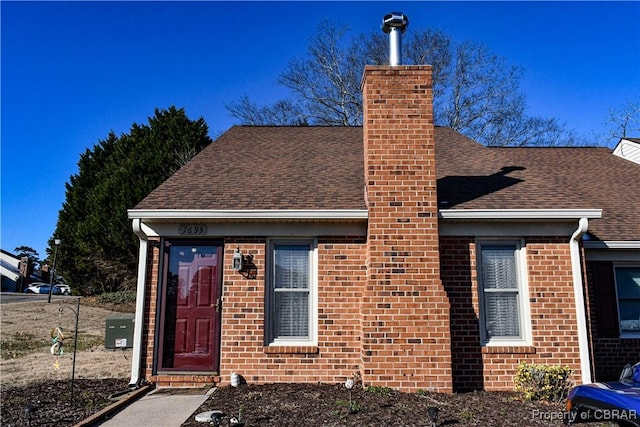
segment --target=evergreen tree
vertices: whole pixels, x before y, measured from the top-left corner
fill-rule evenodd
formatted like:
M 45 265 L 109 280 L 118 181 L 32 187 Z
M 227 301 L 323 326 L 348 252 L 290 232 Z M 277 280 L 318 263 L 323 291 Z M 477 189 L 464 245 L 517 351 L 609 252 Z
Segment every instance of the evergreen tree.
M 36 250 L 29 246 L 22 245 L 14 248 L 14 253 L 17 258 L 28 257 L 30 261 L 37 264 L 41 262 L 40 257 L 39 259 L 39 254 Z
M 187 117 L 184 110 L 171 107 L 166 110 L 156 110 L 146 125 L 133 124 L 129 133 L 118 136 L 111 132 L 105 140 L 100 141 L 91 150 L 87 149 L 80 157 L 78 164 L 78 173 L 72 176 L 66 186 L 66 197 L 59 215 L 54 237 L 63 240 L 57 255 L 57 269 L 75 289 L 88 293 L 134 288 L 136 274 L 138 241 L 132 231 L 127 212 L 187 161 L 211 142 L 205 121 L 201 118 L 194 121 Z M 52 253 L 54 236 L 51 237 L 47 252 Z

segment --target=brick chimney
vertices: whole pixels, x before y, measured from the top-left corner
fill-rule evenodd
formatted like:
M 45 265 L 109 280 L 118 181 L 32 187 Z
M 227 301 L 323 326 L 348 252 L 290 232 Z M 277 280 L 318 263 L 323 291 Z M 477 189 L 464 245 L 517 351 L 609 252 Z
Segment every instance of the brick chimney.
M 452 392 L 449 314 L 449 301 L 440 279 L 438 220 L 433 112 L 432 66 L 366 66 L 363 82 L 365 181 L 368 204 L 368 258 L 367 279 L 362 302 L 362 376 L 365 384 L 382 385 L 409 391 L 428 389 L 444 392 Z

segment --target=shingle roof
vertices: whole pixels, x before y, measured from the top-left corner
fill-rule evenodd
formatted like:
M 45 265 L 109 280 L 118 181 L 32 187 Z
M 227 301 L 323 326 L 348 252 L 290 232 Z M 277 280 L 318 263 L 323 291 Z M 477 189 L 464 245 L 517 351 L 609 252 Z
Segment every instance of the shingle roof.
M 224 210 L 271 210 L 286 209 L 297 210 L 348 209 L 366 209 L 363 193 L 364 184 L 362 130 L 358 127 L 266 127 L 234 126 L 203 150 L 137 205 L 135 209 L 201 209 Z
M 508 148 L 495 150 L 511 161 L 525 165 L 530 171 L 528 184 L 539 184 L 535 193 L 531 185 L 525 186 L 534 202 L 550 207 L 563 207 L 598 208 L 602 209 L 602 219 L 590 220 L 589 233 L 599 240 L 640 240 L 640 165 L 613 155 L 608 148 Z
M 362 134 L 362 127 L 254 127 L 236 126 L 229 130 L 139 203 L 135 209 L 167 209 L 260 210 L 293 209 L 311 210 L 326 209 L 365 209 Z M 491 148 L 483 146 L 448 128 L 435 128 L 439 202 L 442 209 L 603 209 L 603 219 L 590 220 L 590 234 L 603 240 L 640 240 L 640 166 L 611 154 L 608 148 Z

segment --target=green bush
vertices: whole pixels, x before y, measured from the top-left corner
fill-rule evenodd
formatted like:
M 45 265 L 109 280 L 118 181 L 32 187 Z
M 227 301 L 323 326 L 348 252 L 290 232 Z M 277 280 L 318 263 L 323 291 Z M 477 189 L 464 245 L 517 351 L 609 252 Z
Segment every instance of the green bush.
M 525 362 L 521 362 L 518 367 L 515 379 L 515 390 L 523 395 L 525 399 L 535 401 L 559 402 L 565 399 L 573 383 L 570 378 L 573 373 L 572 369 L 566 366 L 557 365 L 531 364 Z
M 131 291 L 118 291 L 116 292 L 112 292 L 100 294 L 96 299 L 96 302 L 103 304 L 109 303 L 114 304 L 120 304 L 131 303 L 136 301 L 136 293 Z

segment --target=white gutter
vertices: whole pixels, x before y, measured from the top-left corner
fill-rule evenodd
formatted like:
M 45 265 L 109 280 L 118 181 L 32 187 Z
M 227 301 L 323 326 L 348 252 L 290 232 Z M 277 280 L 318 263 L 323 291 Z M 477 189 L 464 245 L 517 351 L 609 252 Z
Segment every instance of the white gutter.
M 582 384 L 588 384 L 592 382 L 591 371 L 591 363 L 589 349 L 586 316 L 582 273 L 579 241 L 584 234 L 588 229 L 588 219 L 584 217 L 579 220 L 578 227 L 572 235 L 570 239 L 570 250 L 573 280 L 574 290 L 574 296 L 576 307 L 576 317 L 578 329 L 578 339 L 582 380 Z
M 17 282 L 20 276 L 19 274 L 3 265 L 0 265 L 0 275 L 9 278 L 12 282 Z
M 338 219 L 342 220 L 351 219 L 368 219 L 368 211 L 359 209 L 345 210 L 198 210 L 176 209 L 144 209 L 140 210 L 132 209 L 127 211 L 130 219 L 214 219 L 311 219 Z M 579 218 L 602 218 L 602 209 L 459 209 L 440 209 L 439 214 L 442 219 L 507 220 L 569 220 Z
M 20 263 L 20 259 L 8 254 L 4 253 L 5 252 L 0 252 L 0 263 L 14 268 L 15 270 L 19 270 Z
M 601 218 L 602 214 L 602 209 L 457 209 L 448 209 L 444 210 L 440 209 L 439 212 L 440 217 L 444 219 L 472 220 L 568 220 L 580 218 Z
M 141 360 L 141 356 L 143 344 L 144 308 L 146 279 L 147 267 L 147 258 L 148 242 L 146 234 L 142 230 L 140 219 L 134 219 L 132 225 L 133 231 L 139 238 L 140 243 L 139 250 L 136 301 L 136 306 L 134 324 L 133 349 L 131 371 L 131 379 L 129 383 L 129 387 L 138 387 L 140 380 Z
M 367 219 L 369 214 L 367 210 L 270 210 L 197 210 L 175 209 L 160 209 L 138 210 L 131 209 L 127 211 L 130 219 L 203 219 L 305 219 Z

